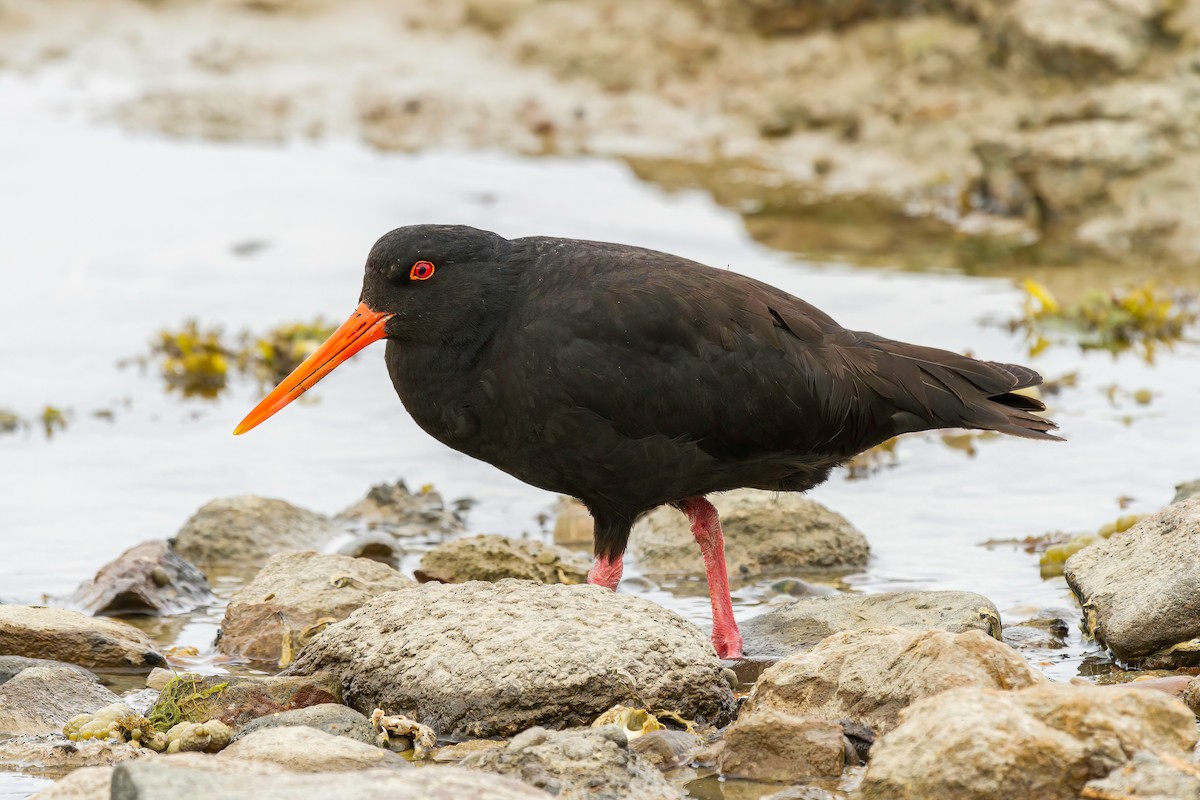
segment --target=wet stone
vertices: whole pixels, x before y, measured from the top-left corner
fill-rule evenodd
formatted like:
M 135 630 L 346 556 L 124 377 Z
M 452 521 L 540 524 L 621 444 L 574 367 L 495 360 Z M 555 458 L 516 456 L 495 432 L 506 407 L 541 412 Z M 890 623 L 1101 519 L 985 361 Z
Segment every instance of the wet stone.
M 0 740 L 0 771 L 17 771 L 54 778 L 82 768 L 114 764 L 150 755 L 152 751 L 131 743 L 108 740 L 93 740 L 74 742 L 59 733 L 24 735 Z
M 742 624 L 745 655 L 756 659 L 784 657 L 798 651 L 808 650 L 827 637 L 840 631 L 883 626 L 897 627 L 913 630 L 945 630 L 954 633 L 977 630 L 999 639 L 1001 632 L 999 612 L 989 599 L 975 593 L 948 591 L 888 592 L 868 595 L 844 593 L 826 597 L 805 598 L 769 611 Z
M 53 667 L 29 667 L 0 686 L 0 734 L 41 733 L 58 733 L 67 721 L 79 714 L 90 713 L 120 700 L 117 696 L 91 678 L 68 666 Z
M 26 668 L 33 667 L 68 667 L 75 670 L 94 681 L 99 681 L 98 677 L 90 671 L 76 665 L 54 660 L 21 656 L 0 655 L 0 684 L 4 683 Z
M 411 765 L 400 756 L 386 749 L 342 736 L 338 736 L 307 726 L 286 726 L 259 729 L 240 737 L 223 751 L 222 758 L 272 763 L 296 772 L 347 772 L 371 769 L 410 769 Z
M 206 722 L 215 718 L 236 730 L 255 719 L 277 713 L 315 705 L 340 702 L 340 689 L 328 675 L 263 677 L 213 676 L 184 675 L 167 685 L 147 717 L 160 728 L 172 727 L 180 722 Z
M 587 557 L 561 547 L 530 539 L 518 539 L 491 534 L 483 534 L 440 544 L 423 556 L 415 577 L 423 581 L 437 581 L 445 583 L 460 583 L 472 580 L 496 581 L 508 578 L 531 580 L 541 583 L 584 584 L 592 561 Z
M 153 641 L 136 628 L 115 620 L 89 617 L 78 612 L 64 609 L 35 606 L 0 605 L 0 655 L 13 655 L 62 661 L 93 669 L 127 667 L 146 668 L 166 665 L 166 661 Z
M 744 710 L 736 722 L 725 731 L 718 766 L 723 775 L 764 781 L 789 782 L 806 779 L 837 777 L 842 773 L 846 756 L 846 742 L 841 724 L 820 719 L 801 717 L 768 707 L 761 707 L 752 711 Z
M 344 621 L 330 626 L 303 650 L 289 671 L 299 675 L 328 670 L 344 689 L 345 703 L 366 714 L 378 707 L 388 714 L 401 714 L 433 728 L 443 738 L 468 738 L 512 735 L 536 725 L 554 726 L 585 725 L 616 704 L 669 709 L 700 723 L 723 724 L 733 717 L 734 696 L 704 633 L 678 615 L 644 599 L 591 586 L 546 585 L 506 579 L 497 583 L 429 584 L 375 598 Z
M 93 578 L 83 583 L 65 602 L 92 615 L 120 615 L 124 614 L 163 615 L 182 614 L 210 604 L 214 598 L 204 574 L 176 553 L 166 541 L 156 540 L 142 543 L 122 553 L 118 558 L 101 568 Z

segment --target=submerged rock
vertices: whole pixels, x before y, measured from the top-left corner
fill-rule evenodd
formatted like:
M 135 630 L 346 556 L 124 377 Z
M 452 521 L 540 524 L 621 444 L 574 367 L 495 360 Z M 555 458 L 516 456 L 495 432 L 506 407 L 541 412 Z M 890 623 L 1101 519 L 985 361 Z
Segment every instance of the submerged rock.
M 597 728 L 576 729 L 553 732 L 537 727 L 524 731 L 501 749 L 493 749 L 469 755 L 460 762 L 463 767 L 515 777 L 526 783 L 544 790 L 561 800 L 624 800 L 629 797 L 644 800 L 677 800 L 683 795 L 664 779 L 656 768 L 630 749 L 625 734 L 613 725 Z
M 312 728 L 331 735 L 341 736 L 370 745 L 376 744 L 378 734 L 368 718 L 354 709 L 340 704 L 326 703 L 260 717 L 250 722 L 233 737 L 234 742 L 256 731 L 279 727 L 293 727 L 300 726 Z
M 94 680 L 67 666 L 55 667 L 29 667 L 0 686 L 0 734 L 30 734 L 57 733 L 72 718 L 80 714 L 93 712 L 105 706 L 120 701 L 117 696 Z
M 1088 780 L 1103 777 L 1126 763 L 1135 750 L 1148 749 L 1182 759 L 1197 743 L 1195 718 L 1183 704 L 1162 693 L 1121 688 L 1044 684 L 1013 692 L 972 688 L 951 690 L 915 703 L 902 713 L 900 725 L 876 742 L 861 789 L 863 800 L 1008 800 L 1016 793 L 1041 800 L 1076 800 Z
M 128 550 L 100 569 L 92 579 L 83 583 L 67 600 L 69 604 L 93 615 L 145 614 L 150 615 L 168 615 L 185 613 L 210 604 L 213 598 L 208 582 L 202 573 L 176 553 L 165 540 L 146 541 Z
M 326 517 L 280 500 L 251 496 L 240 496 L 211 501 L 199 509 L 184 525 L 173 540 L 174 548 L 181 556 L 206 570 L 215 569 L 233 572 L 247 571 L 263 565 L 273 555 L 281 552 L 319 548 L 334 536 L 334 529 Z
M 377 707 L 390 714 L 402 714 L 429 725 L 445 738 L 513 735 L 534 725 L 562 726 L 587 724 L 616 703 L 671 710 L 688 719 L 721 725 L 732 717 L 735 700 L 705 634 L 678 615 L 644 599 L 589 586 L 544 585 L 508 579 L 497 583 L 429 584 L 375 598 L 344 621 L 330 626 L 303 650 L 289 671 L 297 675 L 329 670 L 342 685 L 346 703 L 367 714 Z
M 1042 683 L 1045 678 L 1013 649 L 981 632 L 916 631 L 891 627 L 847 631 L 831 635 L 810 651 L 797 653 L 768 668 L 759 679 L 743 709 L 742 716 L 770 708 L 796 716 L 836 721 L 849 719 L 866 725 L 882 735 L 896 726 L 901 710 L 920 700 L 954 688 L 1018 689 Z
M 296 772 L 349 772 L 376 768 L 397 769 L 411 768 L 410 764 L 398 755 L 382 748 L 341 736 L 336 736 L 305 725 L 260 729 L 241 737 L 224 750 L 222 758 L 272 763 Z
M 550 800 L 550 795 L 520 781 L 449 766 L 426 769 L 371 769 L 348 772 L 297 774 L 272 765 L 222 757 L 183 761 L 184 756 L 172 756 L 119 765 L 111 773 L 112 800 L 160 800 L 173 797 L 206 797 L 227 800 L 327 800 L 331 798 L 420 798 L 427 800 Z
M 425 487 L 415 493 L 409 491 L 403 480 L 393 484 L 380 484 L 372 487 L 364 499 L 346 509 L 337 515 L 337 520 L 344 523 L 352 523 L 369 530 L 381 530 L 397 537 L 417 536 L 421 537 L 444 536 L 459 533 L 464 530 L 463 520 L 458 513 L 446 507 L 441 495 L 430 487 Z
M 830 778 L 840 776 L 844 767 L 847 750 L 842 726 L 835 722 L 797 716 L 766 707 L 750 712 L 743 712 L 735 723 L 724 732 L 722 748 L 717 763 L 722 775 L 771 782 L 788 782 L 816 778 Z
M 495 581 L 510 578 L 529 580 L 542 583 L 577 584 L 586 583 L 590 562 L 587 557 L 561 547 L 529 539 L 518 539 L 492 534 L 483 534 L 440 544 L 424 555 L 416 575 L 419 580 L 449 583 L 461 583 L 472 580 Z
M 169 683 L 147 716 L 159 730 L 168 730 L 182 722 L 205 722 L 216 719 L 235 729 L 263 716 L 315 705 L 339 702 L 339 688 L 328 675 L 267 677 L 205 676 L 187 674 Z
M 390 567 L 373 560 L 307 551 L 279 554 L 272 557 L 252 581 L 234 594 L 226 610 L 217 641 L 217 649 L 225 654 L 288 665 L 304 644 L 327 625 L 345 618 L 369 599 L 380 594 L 413 586 L 414 582 Z
M 873 627 L 895 627 L 918 631 L 943 630 L 956 633 L 977 629 L 998 639 L 1002 633 L 998 609 L 986 597 L 970 592 L 946 591 L 912 591 L 871 594 L 839 594 L 826 597 L 804 598 L 748 620 L 741 627 L 746 653 L 755 657 L 782 657 L 811 648 L 835 632 Z
M 90 617 L 67 609 L 34 606 L 0 605 L 0 654 L 57 660 L 90 668 L 132 667 L 147 668 L 166 665 L 166 661 L 153 641 L 136 628 L 115 620 Z
M 1121 534 L 1099 541 L 1069 557 L 1064 571 L 1068 584 L 1082 603 L 1087 631 L 1123 662 L 1149 668 L 1170 667 L 1200 664 L 1200 617 L 1194 612 L 1200 601 L 1200 498 L 1171 505 Z
M 724 535 L 727 566 L 731 578 L 750 577 L 775 572 L 858 568 L 867 564 L 869 546 L 864 536 L 840 515 L 799 494 L 743 489 L 715 495 L 710 498 L 719 511 Z M 652 575 L 699 573 L 703 571 L 703 562 L 686 517 L 675 507 L 662 506 L 635 522 L 629 541 L 629 551 L 644 573 Z

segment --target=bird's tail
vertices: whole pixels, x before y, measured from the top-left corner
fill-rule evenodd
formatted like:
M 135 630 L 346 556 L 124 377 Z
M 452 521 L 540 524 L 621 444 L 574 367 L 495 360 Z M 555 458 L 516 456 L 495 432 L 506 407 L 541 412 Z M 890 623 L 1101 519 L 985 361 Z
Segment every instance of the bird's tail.
M 872 387 L 894 401 L 898 410 L 891 416 L 896 426 L 895 434 L 941 428 L 963 428 L 995 431 L 1025 438 L 1063 441 L 1052 432 L 1059 426 L 1038 414 L 1047 408 L 1040 400 L 1015 391 L 1042 384 L 1042 376 L 1034 370 L 1020 365 L 982 361 L 951 352 L 860 334 L 891 357 L 892 369 L 883 371 L 885 384 Z

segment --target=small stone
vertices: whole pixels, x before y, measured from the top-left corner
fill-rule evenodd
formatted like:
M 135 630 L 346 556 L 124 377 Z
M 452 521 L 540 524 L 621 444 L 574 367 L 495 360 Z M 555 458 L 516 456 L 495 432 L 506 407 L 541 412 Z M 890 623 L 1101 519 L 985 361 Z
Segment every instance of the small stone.
M 793 715 L 768 707 L 762 707 L 752 712 L 744 711 L 735 723 L 724 732 L 718 766 L 723 775 L 764 781 L 787 782 L 816 778 L 839 777 L 845 764 L 845 745 L 842 725 L 838 723 Z
M 156 667 L 152 669 L 146 680 L 145 684 L 147 688 L 160 692 L 165 688 L 167 684 L 177 676 L 174 670 Z
M 474 580 L 493 581 L 512 578 L 536 581 L 542 583 L 581 584 L 586 582 L 590 559 L 564 548 L 530 539 L 518 539 L 490 534 L 484 534 L 440 544 L 422 557 L 420 568 L 416 573 L 418 580 L 458 583 Z
M 573 498 L 565 498 L 559 505 L 553 531 L 553 540 L 556 545 L 571 546 L 581 546 L 586 545 L 590 548 L 593 543 L 594 533 L 594 521 L 587 509 L 582 503 Z

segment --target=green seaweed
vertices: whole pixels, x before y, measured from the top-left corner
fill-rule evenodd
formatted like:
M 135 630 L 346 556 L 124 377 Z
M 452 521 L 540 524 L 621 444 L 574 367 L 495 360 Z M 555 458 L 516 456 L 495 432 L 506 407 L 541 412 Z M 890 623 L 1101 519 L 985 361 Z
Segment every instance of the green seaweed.
M 204 701 L 217 697 L 228 687 L 228 682 L 223 682 L 201 689 L 202 676 L 184 674 L 173 678 L 163 689 L 158 700 L 152 708 L 148 718 L 152 726 L 157 730 L 165 733 L 181 722 L 187 721 L 200 722 L 207 721 L 208 705 Z

